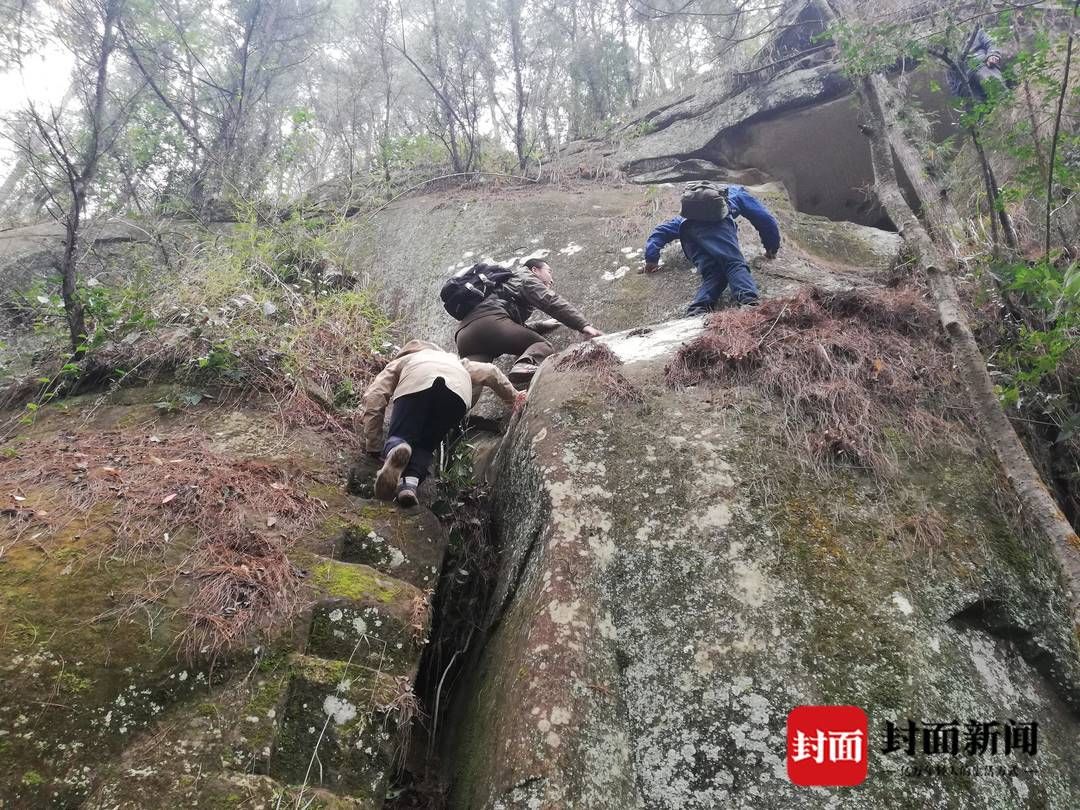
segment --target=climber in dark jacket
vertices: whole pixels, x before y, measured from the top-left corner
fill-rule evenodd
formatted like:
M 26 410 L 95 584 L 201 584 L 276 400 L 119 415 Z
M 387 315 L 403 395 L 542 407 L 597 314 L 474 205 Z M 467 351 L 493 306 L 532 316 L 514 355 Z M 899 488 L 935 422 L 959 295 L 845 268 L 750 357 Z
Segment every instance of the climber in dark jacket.
M 536 330 L 557 328 L 560 323 L 590 338 L 601 336 L 601 332 L 590 325 L 580 311 L 552 289 L 554 283 L 550 267 L 543 260 L 535 258 L 526 261 L 524 267 L 478 304 L 461 322 L 455 336 L 458 353 L 469 360 L 489 363 L 503 354 L 512 354 L 518 357 L 508 376 L 516 384 L 528 383 L 541 362 L 554 351 L 552 344 Z M 548 321 L 525 325 L 535 308 L 556 319 L 553 324 Z
M 987 83 L 994 81 L 1005 84 L 1001 71 L 1002 55 L 989 35 L 979 26 L 973 31 L 964 50 L 956 63 L 959 70 L 950 67 L 947 72 L 947 80 L 951 90 L 955 95 L 966 98 L 973 97 L 978 101 L 985 101 L 987 97 L 986 88 Z
M 688 316 L 710 311 L 717 303 L 726 287 L 730 284 L 732 297 L 740 305 L 757 305 L 758 291 L 740 247 L 736 217 L 744 216 L 758 231 L 768 259 L 775 258 L 780 246 L 780 234 L 777 222 L 770 212 L 742 186 L 728 186 L 729 215 L 722 221 L 689 220 L 681 216 L 674 217 L 657 226 L 648 239 L 645 248 L 643 273 L 657 272 L 662 248 L 676 239 L 680 240 L 684 252 L 701 273 L 701 284 L 687 311 Z

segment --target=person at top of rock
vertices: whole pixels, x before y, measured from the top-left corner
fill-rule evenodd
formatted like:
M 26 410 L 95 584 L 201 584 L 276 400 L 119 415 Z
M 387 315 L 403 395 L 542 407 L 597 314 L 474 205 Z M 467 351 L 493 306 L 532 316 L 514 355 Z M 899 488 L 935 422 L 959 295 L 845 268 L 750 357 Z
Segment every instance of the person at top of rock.
M 980 26 L 976 26 L 969 37 L 965 48 L 957 60 L 955 67 L 950 67 L 947 72 L 947 81 L 953 93 L 962 98 L 974 98 L 979 102 L 987 100 L 986 85 L 994 81 L 1005 84 L 1001 71 L 1002 55 L 987 32 Z
M 755 227 L 761 239 L 767 260 L 775 258 L 781 243 L 777 221 L 764 205 L 740 185 L 724 186 L 697 180 L 687 185 L 683 195 L 682 215 L 671 218 L 655 227 L 645 244 L 643 273 L 657 272 L 662 248 L 676 239 L 680 240 L 683 251 L 701 273 L 700 286 L 687 311 L 688 316 L 712 311 L 729 285 L 733 300 L 740 305 L 754 306 L 758 303 L 758 291 L 740 247 L 736 218 L 743 216 Z
M 483 387 L 488 387 L 516 410 L 525 402 L 526 393 L 516 391 L 504 374 L 494 365 L 464 359 L 423 340 L 410 340 L 375 378 L 364 393 L 358 421 L 366 451 L 372 455 L 381 455 L 384 462 L 376 477 L 375 495 L 382 500 L 395 499 L 400 506 L 409 507 L 417 504 L 417 489 L 427 475 L 436 448 L 478 399 Z M 391 401 L 393 405 L 385 443 L 381 441 L 385 409 Z
M 459 355 L 476 361 L 489 362 L 504 354 L 512 354 L 517 358 L 509 373 L 509 379 L 517 385 L 527 385 L 542 361 L 554 351 L 552 344 L 536 330 L 547 331 L 560 323 L 580 333 L 589 339 L 602 335 L 601 331 L 593 327 L 577 308 L 553 290 L 554 281 L 551 269 L 543 259 L 531 258 L 526 261 L 522 269 L 513 272 L 464 316 L 454 336 Z M 534 310 L 539 310 L 555 320 L 526 325 L 527 321 Z

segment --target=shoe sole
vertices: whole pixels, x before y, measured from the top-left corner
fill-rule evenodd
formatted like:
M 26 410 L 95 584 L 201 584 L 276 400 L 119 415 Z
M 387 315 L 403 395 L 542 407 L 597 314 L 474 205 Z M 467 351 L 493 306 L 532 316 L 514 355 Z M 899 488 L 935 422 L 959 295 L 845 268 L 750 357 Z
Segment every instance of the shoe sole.
M 535 370 L 528 372 L 510 372 L 507 376 L 508 380 L 513 384 L 526 384 L 530 382 L 536 374 Z
M 411 457 L 411 447 L 406 443 L 402 443 L 393 448 L 378 473 L 375 486 L 375 493 L 378 500 L 389 501 L 394 500 L 401 476 Z
M 398 505 L 404 508 L 410 508 L 416 506 L 418 503 L 418 498 L 414 492 L 409 491 L 408 493 L 399 493 L 397 496 L 396 501 Z

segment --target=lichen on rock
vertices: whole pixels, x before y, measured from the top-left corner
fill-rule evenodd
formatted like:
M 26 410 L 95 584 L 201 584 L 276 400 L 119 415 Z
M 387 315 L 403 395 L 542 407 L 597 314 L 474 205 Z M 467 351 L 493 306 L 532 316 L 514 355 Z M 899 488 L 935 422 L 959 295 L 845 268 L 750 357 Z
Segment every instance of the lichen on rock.
M 854 704 L 870 715 L 870 778 L 860 787 L 829 796 L 830 806 L 868 809 L 941 801 L 957 807 L 1023 806 L 1035 796 L 1046 807 L 1069 807 L 1080 793 L 1075 746 L 1041 747 L 1012 778 L 983 774 L 909 779 L 900 772 L 906 758 L 881 754 L 886 721 L 1036 720 L 1046 740 L 1076 737 L 1077 652 L 1051 557 L 1004 515 L 1002 484 L 959 423 L 950 442 L 916 441 L 899 420 L 889 436 L 897 468 L 885 478 L 843 464 L 820 470 L 795 461 L 773 398 L 735 381 L 705 387 L 667 389 L 659 378 L 677 347 L 661 327 L 647 334 L 612 335 L 604 340 L 624 361 L 619 370 L 646 395 L 646 407 L 616 405 L 582 383 L 589 371 L 547 367 L 533 384 L 526 418 L 517 423 L 502 456 L 494 515 L 505 559 L 462 725 L 456 801 L 463 806 L 525 807 L 529 801 L 570 806 L 693 808 L 770 806 L 819 808 L 821 796 L 792 785 L 785 770 L 787 713 L 797 705 Z M 644 351 L 654 338 L 664 349 Z

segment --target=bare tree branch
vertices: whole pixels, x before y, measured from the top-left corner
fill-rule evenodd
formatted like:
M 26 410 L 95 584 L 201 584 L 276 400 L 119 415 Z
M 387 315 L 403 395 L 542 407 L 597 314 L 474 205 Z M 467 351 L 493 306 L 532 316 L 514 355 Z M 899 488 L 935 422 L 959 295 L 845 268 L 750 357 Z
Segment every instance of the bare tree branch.
M 1057 103 L 1054 128 L 1051 143 L 1047 181 L 1045 225 L 1045 253 L 1049 256 L 1050 246 L 1051 212 L 1054 177 L 1054 170 L 1063 109 L 1068 87 L 1074 40 L 1074 27 L 1080 0 L 1075 0 L 1069 29 L 1065 63 L 1060 92 Z

